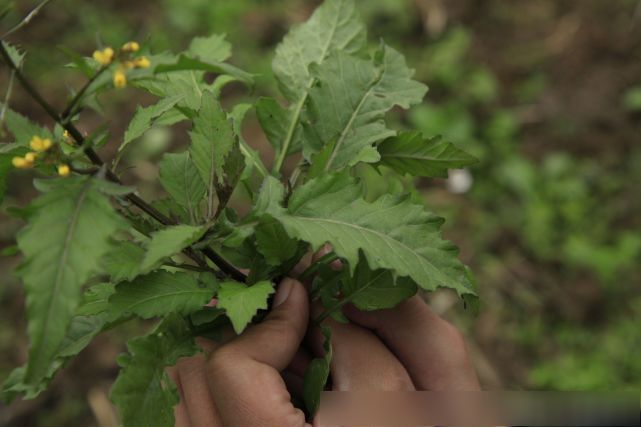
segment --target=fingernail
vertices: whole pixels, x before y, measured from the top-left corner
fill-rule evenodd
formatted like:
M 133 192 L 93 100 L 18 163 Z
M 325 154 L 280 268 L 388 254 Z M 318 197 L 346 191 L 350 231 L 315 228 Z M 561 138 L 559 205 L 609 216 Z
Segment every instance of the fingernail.
M 278 287 L 276 294 L 273 301 L 273 307 L 275 308 L 285 302 L 290 294 L 292 289 L 294 285 L 294 280 L 289 278 L 283 280 Z

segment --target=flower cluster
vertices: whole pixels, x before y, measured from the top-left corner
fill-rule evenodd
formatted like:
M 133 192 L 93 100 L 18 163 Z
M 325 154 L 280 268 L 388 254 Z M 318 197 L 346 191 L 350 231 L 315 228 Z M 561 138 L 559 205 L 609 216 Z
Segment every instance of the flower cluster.
M 113 73 L 112 78 L 113 83 L 116 88 L 124 88 L 127 83 L 126 71 L 135 68 L 141 69 L 150 67 L 151 63 L 147 57 L 143 56 L 134 56 L 140 49 L 140 44 L 134 41 L 126 42 L 116 53 L 113 48 L 109 47 L 94 52 L 93 57 L 101 66 L 106 67 L 116 62 L 117 64 Z
M 29 145 L 33 151 L 26 153 L 23 157 L 17 156 L 12 159 L 13 166 L 19 169 L 28 169 L 33 168 L 38 158 L 44 156 L 53 146 L 53 142 L 48 138 L 42 138 L 36 135 L 32 137 Z M 69 176 L 71 171 L 70 167 L 66 164 L 62 163 L 57 166 L 58 174 L 63 177 Z

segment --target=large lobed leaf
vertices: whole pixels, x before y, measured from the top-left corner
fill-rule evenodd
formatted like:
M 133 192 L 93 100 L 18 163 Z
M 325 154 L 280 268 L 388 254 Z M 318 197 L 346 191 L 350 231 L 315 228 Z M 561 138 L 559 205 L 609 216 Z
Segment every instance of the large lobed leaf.
M 28 224 L 18 235 L 18 245 L 24 256 L 24 261 L 19 270 L 19 274 L 24 281 L 27 303 L 28 330 L 31 342 L 29 357 L 25 379 L 26 383 L 36 382 L 47 373 L 48 368 L 63 340 L 80 299 L 82 285 L 94 274 L 101 271 L 100 260 L 109 248 L 109 238 L 119 229 L 124 227 L 123 222 L 113 209 L 106 194 L 115 191 L 113 185 L 89 177 L 73 177 L 42 182 L 38 185 L 44 194 L 34 201 Z
M 427 92 L 427 86 L 411 79 L 414 71 L 408 68 L 402 54 L 385 45 L 373 60 L 362 59 L 339 52 L 331 56 L 321 65 L 312 64 L 311 71 L 317 82 L 310 92 L 309 121 L 306 125 L 307 140 L 304 149 L 307 157 L 331 143 L 335 144 L 325 166 L 325 170 L 339 169 L 359 161 L 374 162 L 380 158 L 372 145 L 397 133 L 387 128 L 384 121 L 385 113 L 397 105 L 406 109 L 413 104 L 420 103 Z
M 412 203 L 408 198 L 386 195 L 369 204 L 362 197 L 362 188 L 347 174 L 333 174 L 312 180 L 295 190 L 290 199 L 286 209 L 279 205 L 280 200 L 272 199 L 266 213 L 281 223 L 289 235 L 310 243 L 317 250 L 326 243 L 330 243 L 337 255 L 346 260 L 353 274 L 359 260 L 359 251 L 362 251 L 371 269 L 390 269 L 400 276 L 408 276 L 425 290 L 433 290 L 439 286 L 454 289 L 461 295 L 474 293 L 474 289 L 467 276 L 464 265 L 457 258 L 458 252 L 455 246 L 441 238 L 439 231 L 443 219 L 425 211 L 423 207 Z M 263 186 L 263 191 L 277 195 L 282 193 L 277 188 L 283 184 L 272 178 Z
M 309 72 L 309 65 L 313 63 L 322 63 L 332 51 L 341 51 L 347 54 L 355 54 L 363 51 L 366 44 L 366 33 L 365 28 L 358 16 L 353 0 L 326 0 L 314 13 L 307 22 L 292 29 L 278 46 L 272 65 L 273 71 L 278 81 L 281 91 L 290 102 L 297 102 L 306 96 L 313 79 Z
M 121 367 L 121 371 L 112 388 L 111 397 L 119 411 L 124 427 L 170 427 L 174 425 L 173 407 L 180 401 L 176 386 L 165 371 L 166 367 L 175 365 L 179 358 L 193 355 L 198 351 L 193 337 L 184 320 L 176 314 L 164 319 L 156 329 L 146 336 L 132 339 L 128 344 L 129 353 L 119 357 L 118 362 Z

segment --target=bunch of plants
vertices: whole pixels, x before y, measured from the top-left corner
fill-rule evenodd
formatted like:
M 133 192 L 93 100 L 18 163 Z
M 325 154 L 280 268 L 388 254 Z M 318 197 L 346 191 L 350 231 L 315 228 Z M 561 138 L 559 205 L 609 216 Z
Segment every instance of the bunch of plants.
M 332 332 L 321 324 L 328 316 L 345 323 L 341 308 L 350 303 L 363 310 L 390 308 L 419 292 L 443 287 L 455 290 L 468 304 L 474 303 L 475 288 L 470 271 L 459 261 L 457 248 L 439 235 L 443 220 L 401 188 L 368 201 L 355 169 L 364 167 L 391 177 L 446 178 L 448 169 L 470 166 L 476 159 L 445 140 L 411 130 L 392 129 L 385 120 L 389 112 L 422 103 L 428 87 L 412 78 L 413 73 L 400 52 L 382 42 L 372 48 L 352 0 L 326 0 L 305 23 L 293 28 L 276 48 L 272 67 L 282 98 L 262 98 L 223 109 L 220 92 L 230 83 L 241 83 L 251 90 L 255 76 L 228 63 L 232 49 L 223 36 L 197 37 L 183 53 L 153 52 L 133 41 L 118 47 L 101 46 L 90 58 L 70 52 L 71 66 L 86 76 L 86 83 L 71 95 L 64 110 L 58 111 L 38 92 L 22 69 L 27 56 L 18 46 L 3 39 L 0 54 L 10 77 L 10 87 L 17 83 L 55 122 L 51 128 L 35 123 L 3 103 L 5 124 L 14 141 L 0 145 L 0 182 L 3 195 L 8 174 L 35 173 L 34 187 L 41 193 L 27 207 L 8 210 L 26 223 L 16 237 L 16 252 L 23 260 L 15 272 L 24 284 L 30 349 L 27 364 L 14 370 L 2 386 L 4 399 L 33 398 L 46 389 L 55 374 L 100 333 L 135 319 L 157 319 L 157 325 L 146 335 L 129 340 L 127 353 L 118 358 L 120 372 L 110 392 L 125 425 L 173 425 L 173 407 L 178 401 L 177 389 L 164 371 L 180 358 L 197 354 L 196 336 L 215 339 L 225 327 L 240 334 L 267 310 L 275 287 L 305 256 L 328 244 L 331 250 L 298 277 L 311 282 L 311 298 L 325 309 L 314 321 L 328 339 Z M 123 183 L 121 156 L 154 126 L 181 126 L 189 122 L 187 150 L 162 154 L 158 180 L 166 195 L 156 200 L 143 200 L 133 183 Z M 104 125 L 87 134 L 78 130 L 86 111 L 99 108 L 98 98 L 131 87 L 156 96 L 157 102 L 137 109 L 124 134 L 114 134 Z M 312 361 L 305 376 L 305 404 L 309 414 L 317 410 L 319 395 L 328 380 L 331 351 L 328 340 L 325 354 Z M 241 133 L 243 119 L 253 109 L 273 151 L 273 160 L 267 165 Z M 251 197 L 252 207 L 243 217 L 230 206 L 230 200 L 242 191 Z M 117 154 L 106 161 L 99 152 L 107 144 L 117 147 Z M 283 172 L 286 161 L 296 165 L 288 175 Z M 339 271 L 329 267 L 337 259 L 344 265 Z

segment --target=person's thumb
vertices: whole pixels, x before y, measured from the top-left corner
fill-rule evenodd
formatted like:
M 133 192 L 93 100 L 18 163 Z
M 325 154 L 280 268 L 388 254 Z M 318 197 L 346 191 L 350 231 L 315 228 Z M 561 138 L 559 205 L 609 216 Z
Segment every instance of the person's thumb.
M 273 309 L 260 324 L 250 327 L 247 331 L 227 345 L 225 350 L 236 354 L 240 357 L 247 357 L 270 366 L 280 371 L 288 365 L 296 352 L 306 332 L 309 315 L 308 310 L 308 298 L 305 288 L 297 281 L 286 277 L 279 286 L 273 300 Z

